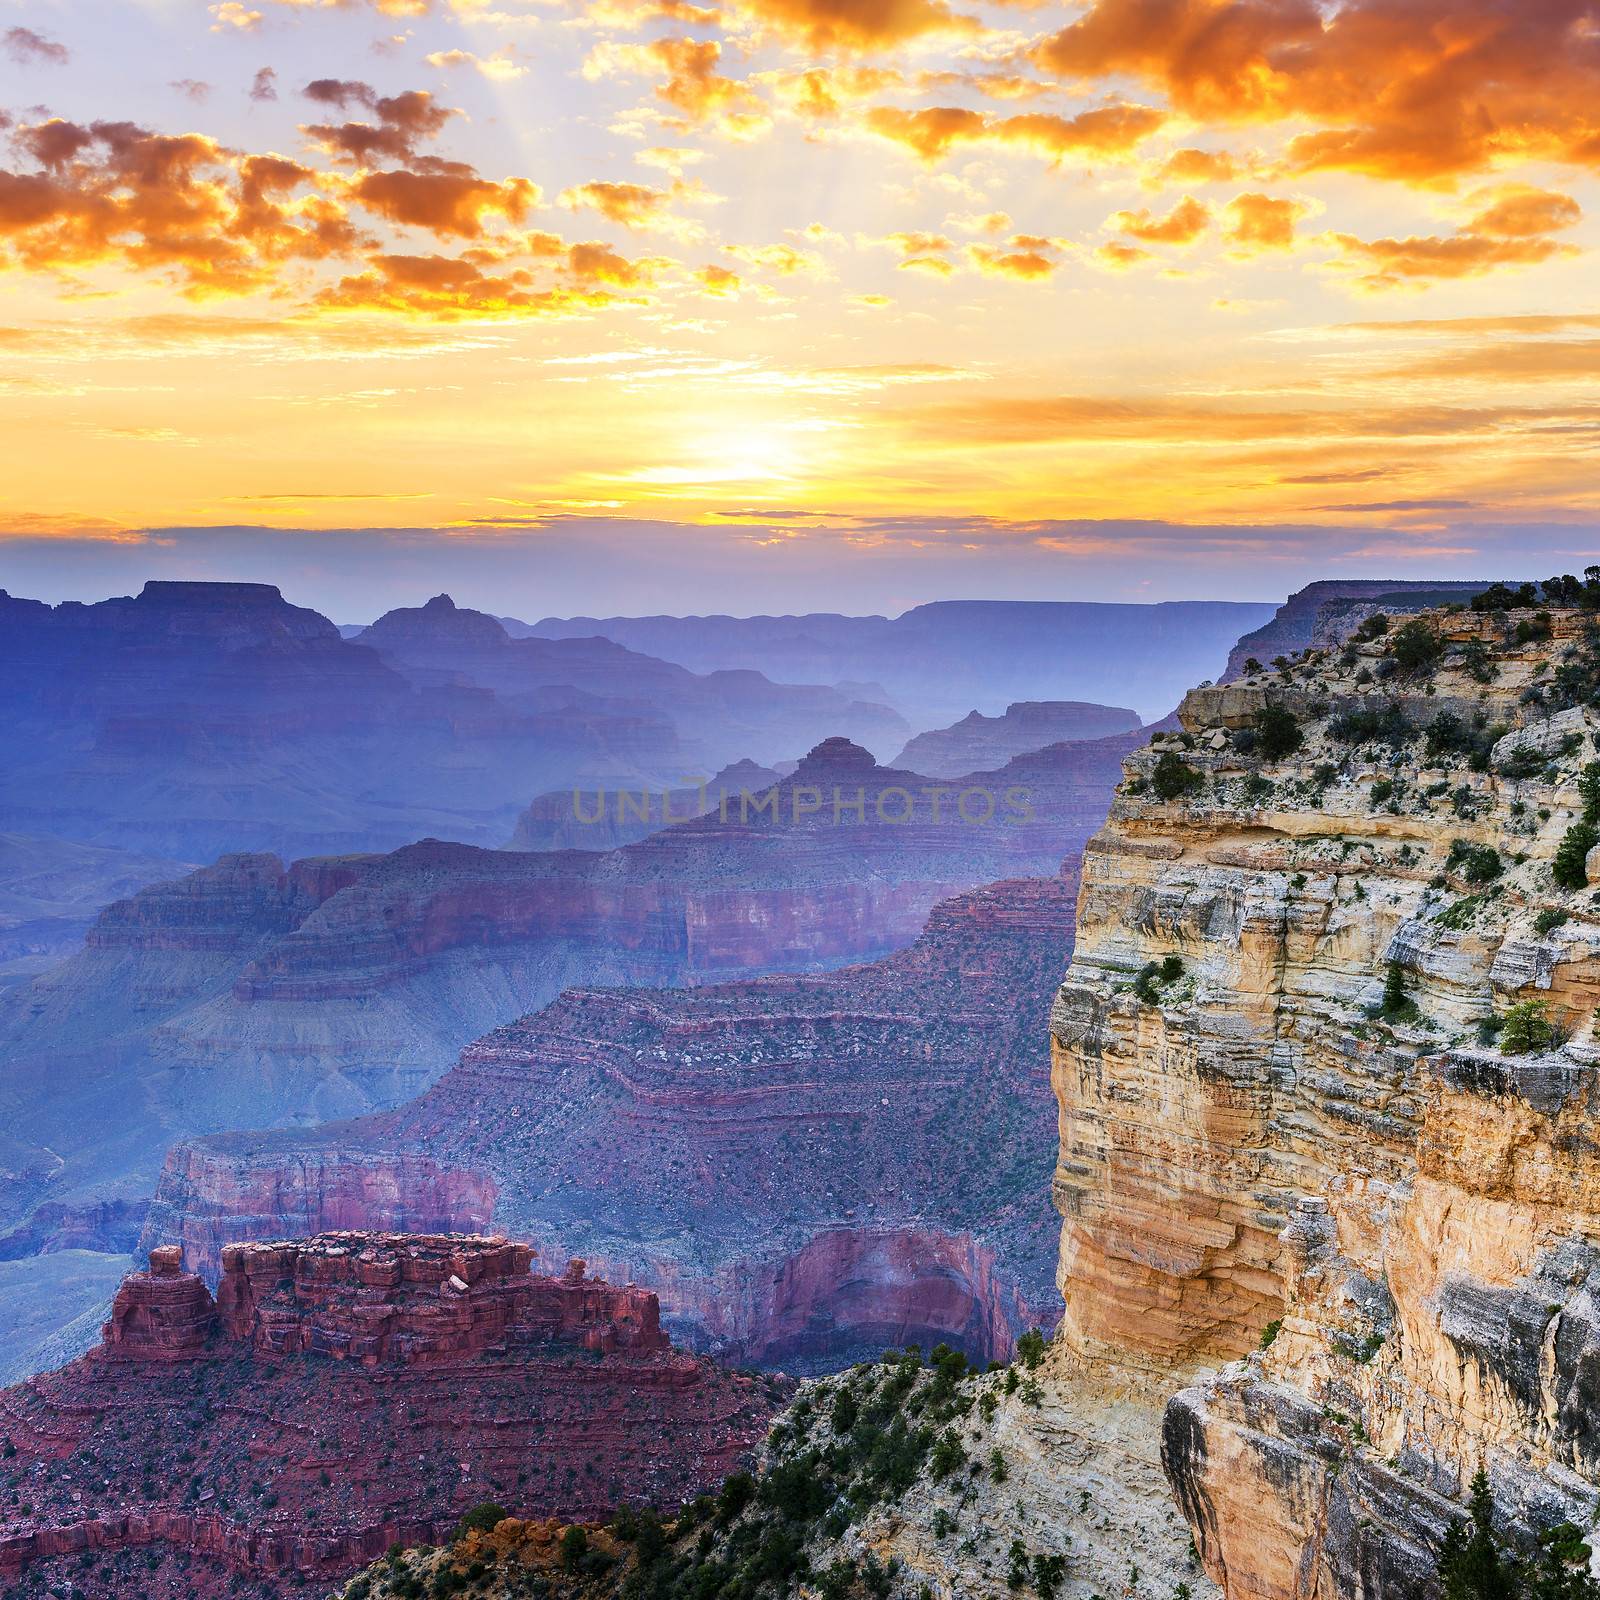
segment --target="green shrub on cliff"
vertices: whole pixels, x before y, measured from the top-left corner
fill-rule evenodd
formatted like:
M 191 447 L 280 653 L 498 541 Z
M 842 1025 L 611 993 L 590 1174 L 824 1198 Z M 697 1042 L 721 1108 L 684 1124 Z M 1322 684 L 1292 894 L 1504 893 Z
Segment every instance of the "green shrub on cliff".
M 1504 1014 L 1499 1034 L 1499 1046 L 1501 1054 L 1507 1056 L 1523 1055 L 1545 1050 L 1552 1044 L 1553 1031 L 1542 1003 L 1530 1000 L 1513 1005 Z
M 1559 887 L 1575 890 L 1587 887 L 1586 859 L 1589 852 L 1600 840 L 1600 829 L 1586 821 L 1580 821 L 1567 828 L 1552 860 L 1552 876 Z
M 1167 751 L 1160 756 L 1152 773 L 1151 786 L 1162 801 L 1169 803 L 1188 793 L 1201 783 L 1202 777 L 1200 773 L 1186 764 L 1173 751 Z
M 1269 761 L 1280 761 L 1301 748 L 1303 737 L 1297 720 L 1287 709 L 1275 704 L 1268 704 L 1256 715 L 1255 728 L 1257 736 L 1257 748 L 1263 758 Z

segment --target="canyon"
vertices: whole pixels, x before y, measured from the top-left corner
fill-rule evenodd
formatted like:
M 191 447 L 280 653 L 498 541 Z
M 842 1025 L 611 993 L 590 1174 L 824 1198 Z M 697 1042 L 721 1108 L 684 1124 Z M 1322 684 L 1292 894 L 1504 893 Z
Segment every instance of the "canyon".
M 168 1145 L 192 1134 L 259 1126 L 302 1127 L 395 1106 L 426 1089 L 473 1038 L 538 1008 L 569 986 L 707 984 L 769 972 L 825 970 L 903 947 L 917 937 L 933 905 L 955 891 L 1016 874 L 1052 873 L 1097 825 L 1131 739 L 1061 744 L 949 785 L 878 765 L 860 745 L 825 739 L 786 779 L 610 852 L 506 852 L 430 840 L 388 854 L 306 859 L 286 866 L 271 854 L 237 855 L 108 907 L 76 956 L 1 998 L 0 1259 L 65 1248 L 131 1249 Z
M 1500 1538 L 1581 1565 L 1600 1507 L 1594 1389 L 1600 1220 L 1593 1179 L 1599 983 L 1600 637 L 1590 610 L 1509 599 L 1476 610 L 1453 604 L 1396 622 L 1356 607 L 1352 634 L 1324 624 L 1323 644 L 1185 697 L 1176 727 L 1130 755 L 1106 825 L 1085 848 L 1071 964 L 1052 1005 L 1049 1048 L 1060 1123 L 1055 1175 L 1062 1322 L 1018 1382 L 962 1378 L 933 1413 L 916 1409 L 916 1369 L 901 1404 L 951 1435 L 889 1494 L 861 1500 L 842 1525 L 786 1511 L 810 1578 L 840 1592 L 958 1596 L 1219 1593 L 1231 1600 L 1339 1600 L 1440 1593 L 1437 1564 L 1446 1530 L 1465 1516 L 1468 1481 L 1483 1472 Z M 794 1504 L 781 1486 L 840 1457 L 814 1419 L 831 1412 L 844 1378 L 805 1385 L 762 1457 L 769 1506 Z M 689 1573 L 706 1560 L 691 1523 L 662 1570 Z M 1017 1529 L 1009 1561 L 994 1527 Z M 644 1564 L 624 1549 L 619 1576 Z
M 906 1340 L 949 1341 L 984 1359 L 1005 1356 L 1026 1327 L 1052 1322 L 1055 1227 L 1044 1189 L 1053 1147 L 1049 1083 L 1038 1043 L 1070 939 L 1074 882 L 1068 877 L 1004 881 L 941 902 L 910 949 L 843 971 L 678 989 L 571 989 L 543 1010 L 481 1038 L 428 1094 L 390 1114 L 304 1131 L 220 1135 L 179 1145 L 169 1157 L 150 1214 L 146 1242 L 179 1242 L 192 1264 L 214 1273 L 224 1241 L 347 1226 L 508 1229 L 551 1255 L 573 1254 L 657 1292 L 674 1336 L 733 1361 L 798 1369 L 834 1365 Z
M 1065 741 L 1106 738 L 1138 732 L 1142 721 L 1135 712 L 1124 708 L 1069 701 L 1026 701 L 1009 704 L 1002 715 L 988 718 L 975 710 L 952 727 L 925 732 L 908 742 L 893 764 L 938 777 L 955 777 L 968 772 L 999 766 L 1017 757 Z
M 120 1287 L 99 1346 L 63 1369 L 0 1392 L 0 1576 L 13 1596 L 91 1592 L 99 1600 L 312 1597 L 395 1543 L 446 1538 L 464 1512 L 490 1497 L 512 1498 L 535 1514 L 581 1519 L 622 1503 L 677 1502 L 718 1483 L 761 1439 L 782 1388 L 729 1373 L 669 1345 L 652 1294 L 598 1282 L 575 1260 L 552 1278 L 533 1275 L 529 1247 L 503 1238 L 342 1233 L 228 1248 L 216 1294 L 171 1249 L 160 1250 Z

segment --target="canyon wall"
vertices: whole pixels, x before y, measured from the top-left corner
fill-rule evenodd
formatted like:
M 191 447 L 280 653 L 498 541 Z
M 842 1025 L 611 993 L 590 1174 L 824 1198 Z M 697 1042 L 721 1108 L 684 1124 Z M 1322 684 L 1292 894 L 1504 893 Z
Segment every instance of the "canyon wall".
M 552 1255 L 576 1255 L 659 1292 L 669 1324 L 687 1341 L 740 1361 L 796 1367 L 837 1364 L 903 1341 L 953 1342 L 984 1358 L 1006 1355 L 1021 1330 L 1054 1321 L 1055 1223 L 1044 1191 L 1053 1147 L 1050 1088 L 1037 1046 L 1071 935 L 1072 878 L 1006 881 L 941 903 L 915 946 L 878 962 L 832 973 L 672 990 L 571 990 L 546 1009 L 487 1035 L 424 1097 L 388 1115 L 301 1132 L 226 1135 L 182 1144 L 169 1157 L 149 1220 L 149 1242 L 182 1242 L 190 1259 L 214 1273 L 222 1242 L 344 1224 L 510 1228 Z
M 1431 1592 L 1438 1544 L 1477 1468 L 1485 1468 L 1509 1536 L 1528 1538 L 1564 1519 L 1589 1527 L 1599 1503 L 1590 1389 L 1596 1323 L 1588 1288 L 1600 1236 L 1591 1176 L 1600 924 L 1583 881 L 1584 834 L 1558 885 L 1553 858 L 1589 804 L 1579 780 L 1594 755 L 1600 652 L 1586 614 L 1434 612 L 1404 636 L 1371 623 L 1349 641 L 1187 696 L 1177 732 L 1132 757 L 1106 828 L 1086 849 L 1074 959 L 1051 1020 L 1062 1138 L 1054 1188 L 1062 1215 L 1062 1349 L 1088 1372 L 1150 1373 L 1175 1390 L 1159 1437 L 1164 1465 L 1210 1578 L 1237 1600 L 1328 1599 Z
M 65 1368 L 0 1392 L 0 1487 L 15 1491 L 0 1498 L 0 1578 L 46 1593 L 63 1576 L 104 1600 L 142 1600 L 176 1582 L 193 1599 L 315 1595 L 397 1541 L 439 1540 L 474 1503 L 500 1496 L 537 1515 L 592 1516 L 623 1502 L 673 1504 L 721 1480 L 761 1438 L 780 1392 L 672 1349 L 661 1331 L 655 1296 L 593 1280 L 577 1260 L 558 1278 L 532 1275 L 530 1248 L 503 1238 L 344 1233 L 227 1248 L 216 1297 L 173 1249 L 159 1250 L 119 1291 L 99 1347 Z

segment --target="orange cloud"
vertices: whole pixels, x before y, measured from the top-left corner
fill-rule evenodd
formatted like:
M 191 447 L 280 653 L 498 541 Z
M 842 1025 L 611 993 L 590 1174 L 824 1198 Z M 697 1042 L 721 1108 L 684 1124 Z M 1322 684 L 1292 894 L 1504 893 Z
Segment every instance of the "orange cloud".
M 958 146 L 973 144 L 1027 149 L 1057 162 L 1070 155 L 1121 156 L 1163 126 L 1167 115 L 1151 108 L 1128 104 L 1113 104 L 1066 117 L 1047 113 L 1031 113 L 999 118 L 959 107 L 933 107 L 912 111 L 889 107 L 876 107 L 867 114 L 866 126 L 879 136 L 909 148 L 926 162 L 934 162 Z
M 1186 245 L 1198 239 L 1209 227 L 1211 216 L 1208 206 L 1187 196 L 1163 217 L 1156 217 L 1145 207 L 1136 212 L 1124 211 L 1117 213 L 1111 222 L 1119 231 L 1145 242 Z
M 764 28 L 816 51 L 863 51 L 895 46 L 928 34 L 973 34 L 982 30 L 974 17 L 957 14 L 942 0 L 739 0 L 739 11 Z
M 1357 286 L 1368 291 L 1480 276 L 1500 268 L 1534 265 L 1557 256 L 1576 254 L 1576 248 L 1549 237 L 1580 222 L 1582 210 L 1570 196 L 1525 186 L 1510 185 L 1472 197 L 1483 206 L 1454 235 L 1363 240 L 1346 232 L 1332 235 L 1342 254 L 1335 266 L 1355 273 Z
M 1052 276 L 1060 265 L 1054 241 L 1036 236 L 1012 236 L 1004 249 L 975 242 L 968 246 L 965 253 L 969 262 L 985 275 L 1024 281 L 1037 281 Z
M 1173 186 L 1214 182 L 1230 182 L 1238 176 L 1240 166 L 1229 152 L 1216 152 L 1195 148 L 1184 148 L 1172 153 L 1150 177 L 1154 184 Z
M 693 276 L 704 292 L 716 298 L 736 298 L 742 287 L 742 281 L 737 273 L 718 265 L 712 264 L 697 269 Z
M 1274 251 L 1285 251 L 1293 249 L 1296 223 L 1309 213 L 1311 208 L 1302 201 L 1275 197 L 1260 193 L 1242 193 L 1230 201 L 1224 209 L 1227 220 L 1223 235 L 1237 256 L 1248 256 Z
M 1083 14 L 1033 49 L 1035 64 L 1067 81 L 1130 76 L 1164 90 L 1174 107 L 1208 124 L 1306 120 L 1319 127 L 1291 141 L 1290 160 L 1301 170 L 1342 169 L 1425 183 L 1507 159 L 1543 159 L 1593 165 L 1600 153 L 1600 55 L 1595 51 L 1593 0 L 1519 0 L 1514 4 L 1471 4 L 1469 0 L 1353 0 L 1331 9 L 1308 0 L 1095 0 Z
M 621 182 L 595 181 L 562 190 L 560 203 L 574 210 L 592 209 L 610 221 L 629 228 L 645 226 L 660 219 L 674 198 L 676 189 L 659 189 L 644 185 Z
M 684 36 L 658 39 L 646 44 L 605 44 L 595 50 L 584 64 L 584 74 L 592 80 L 621 73 L 648 76 L 664 71 L 666 78 L 654 88 L 654 96 L 677 111 L 689 124 L 752 111 L 759 104 L 747 86 L 719 72 L 723 46 L 715 40 L 701 40 Z
M 349 192 L 362 206 L 396 224 L 421 228 L 437 234 L 476 239 L 483 234 L 485 220 L 492 217 L 518 223 L 539 200 L 539 189 L 526 179 L 514 178 L 501 182 L 459 175 L 392 170 L 365 174 L 351 184 Z

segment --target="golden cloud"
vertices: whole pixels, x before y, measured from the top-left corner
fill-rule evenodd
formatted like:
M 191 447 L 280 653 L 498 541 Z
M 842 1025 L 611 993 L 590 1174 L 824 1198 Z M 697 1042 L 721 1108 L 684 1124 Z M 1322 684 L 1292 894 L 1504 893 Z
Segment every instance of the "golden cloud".
M 1147 107 L 1120 103 L 1089 110 L 1070 117 L 1047 113 L 1030 113 L 1001 118 L 960 107 L 932 107 L 915 110 L 877 106 L 866 115 L 866 126 L 876 135 L 909 148 L 925 162 L 933 163 L 961 144 L 1024 149 L 1058 162 L 1070 155 L 1113 156 L 1125 154 L 1164 125 L 1166 113 Z
M 1600 154 L 1600 56 L 1594 48 L 1594 0 L 1517 0 L 1517 4 L 1490 4 L 1488 0 L 1354 0 L 1330 9 L 1308 0 L 1094 0 L 1084 13 L 1033 49 L 1033 61 L 1044 70 L 1068 82 L 1128 76 L 1163 90 L 1175 108 L 1205 123 L 1306 121 L 1318 126 L 1290 142 L 1290 161 L 1302 171 L 1340 169 L 1425 183 L 1508 159 L 1543 159 L 1592 166 Z
M 1224 236 L 1232 248 L 1230 253 L 1243 257 L 1294 248 L 1296 223 L 1309 214 L 1312 208 L 1303 201 L 1252 192 L 1235 196 L 1224 209 L 1226 219 Z
M 1156 217 L 1147 209 L 1119 212 L 1111 219 L 1112 225 L 1120 231 L 1143 242 L 1185 245 L 1193 242 L 1205 233 L 1210 224 L 1211 216 L 1209 207 L 1187 195 L 1163 217 Z

